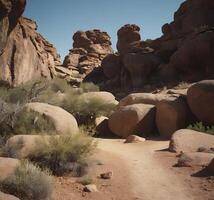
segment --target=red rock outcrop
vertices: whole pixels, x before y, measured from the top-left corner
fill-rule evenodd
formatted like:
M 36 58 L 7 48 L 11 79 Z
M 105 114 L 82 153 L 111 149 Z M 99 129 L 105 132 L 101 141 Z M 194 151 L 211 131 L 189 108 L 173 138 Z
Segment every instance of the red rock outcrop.
M 0 46 L 1 50 L 0 59 L 0 80 L 7 81 L 11 86 L 16 86 L 26 82 L 34 79 L 38 79 L 41 77 L 51 78 L 56 74 L 55 70 L 55 66 L 60 64 L 60 59 L 54 46 L 51 44 L 37 32 L 37 26 L 36 22 L 26 18 L 20 16 L 24 10 L 26 1 L 22 0 L 10 1 L 0 0 L 0 40 Z
M 100 84 L 101 87 L 111 91 L 115 89 L 121 91 L 121 89 L 126 90 L 141 89 L 147 84 L 156 84 L 155 86 L 163 82 L 168 83 L 174 83 L 182 81 L 193 82 L 205 79 L 213 79 L 214 77 L 214 21 L 214 0 L 186 0 L 174 14 L 174 20 L 172 23 L 163 25 L 162 30 L 163 36 L 155 40 L 151 40 L 141 41 L 140 28 L 136 25 L 126 25 L 119 29 L 118 34 L 118 40 L 117 44 L 118 54 L 114 54 L 110 55 L 103 60 L 102 67 L 99 72 L 93 72 L 87 76 L 87 80 L 93 81 Z M 98 83 L 97 76 L 94 75 L 98 73 L 100 77 L 103 76 L 102 81 Z
M 107 55 L 113 52 L 111 45 L 110 37 L 106 32 L 102 32 L 99 30 L 90 30 L 85 32 L 81 31 L 77 31 L 73 36 L 73 49 L 70 50 L 68 55 L 65 58 L 63 63 L 63 67 L 69 69 L 71 74 L 70 75 L 68 70 L 67 72 L 67 78 L 77 82 L 80 81 L 95 68 L 99 67 L 100 66 L 102 61 L 106 56 Z M 62 72 L 62 76 L 64 76 L 63 74 Z

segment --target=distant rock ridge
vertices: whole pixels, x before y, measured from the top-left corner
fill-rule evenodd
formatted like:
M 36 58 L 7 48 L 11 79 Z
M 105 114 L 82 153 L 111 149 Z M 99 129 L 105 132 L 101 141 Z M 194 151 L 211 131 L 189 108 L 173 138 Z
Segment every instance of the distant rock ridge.
M 58 68 L 58 71 L 62 70 L 61 71 L 61 76 L 62 78 L 66 78 L 71 82 L 76 83 L 81 82 L 86 75 L 87 75 L 96 68 L 100 66 L 102 61 L 108 54 L 113 53 L 113 51 L 111 47 L 111 39 L 109 35 L 105 32 L 99 31 L 101 30 L 93 29 L 95 30 L 90 30 L 85 32 L 83 31 L 77 31 L 73 36 L 73 49 L 69 50 L 69 54 L 65 57 L 62 68 Z
M 12 86 L 16 86 L 31 80 L 38 79 L 41 77 L 50 78 L 56 75 L 55 67 L 60 64 L 60 58 L 55 47 L 46 40 L 42 35 L 37 32 L 37 25 L 34 21 L 20 16 L 24 10 L 25 4 L 26 2 L 23 0 L 13 1 L 9 1 L 0 0 L 0 11 L 4 10 L 5 15 L 1 12 L 0 25 L 0 29 L 1 39 L 0 43 L 1 47 L 0 62 L 0 79 L 7 82 Z M 7 29 L 7 33 L 3 32 Z
M 100 85 L 102 89 L 110 91 L 129 91 L 141 89 L 147 86 L 152 90 L 152 84 L 156 89 L 158 85 L 170 83 L 174 83 L 183 81 L 192 82 L 207 79 L 213 79 L 214 77 L 214 20 L 214 0 L 186 0 L 174 14 L 174 21 L 169 24 L 165 24 L 162 28 L 163 36 L 155 40 L 141 40 L 140 31 L 140 27 L 134 24 L 129 24 L 125 25 L 118 30 L 118 40 L 117 45 L 118 53 L 114 54 L 109 54 L 102 62 L 100 70 L 92 71 L 83 81 L 91 81 Z

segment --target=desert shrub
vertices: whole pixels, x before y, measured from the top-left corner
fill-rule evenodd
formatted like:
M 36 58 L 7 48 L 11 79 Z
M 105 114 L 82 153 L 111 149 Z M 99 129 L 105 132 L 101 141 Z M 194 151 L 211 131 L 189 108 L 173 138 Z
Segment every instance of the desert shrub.
M 93 178 L 87 175 L 85 176 L 83 176 L 79 181 L 80 184 L 84 185 L 88 185 L 93 183 L 94 182 Z
M 99 87 L 93 83 L 89 82 L 90 83 L 82 83 L 80 84 L 80 88 L 81 88 L 83 92 L 94 92 L 99 91 Z
M 206 133 L 214 135 L 214 125 L 212 126 L 207 126 L 205 125 L 201 122 L 195 122 L 197 123 L 188 126 L 187 129 L 191 129 L 197 131 Z
M 52 121 L 44 116 L 32 111 L 28 112 L 24 109 L 23 111 L 19 113 L 14 127 L 14 132 L 18 134 L 55 134 L 55 127 Z
M 1 137 L 5 137 L 5 136 L 10 134 L 13 133 L 14 129 L 18 116 L 18 115 L 23 109 L 23 105 L 18 104 L 20 103 L 15 104 L 7 103 L 4 101 L 0 99 L 0 133 Z
M 33 81 L 26 83 L 14 88 L 2 87 L 0 87 L 0 97 L 6 102 L 15 104 L 17 103 L 22 104 L 33 101 L 40 93 L 46 89 L 47 85 L 48 84 L 44 81 L 42 80 L 40 81 Z
M 65 98 L 62 103 L 61 107 L 68 111 L 69 112 L 74 115 L 80 125 L 82 124 L 86 125 L 89 124 L 94 123 L 95 118 L 99 116 L 109 116 L 113 110 L 114 110 L 115 106 L 114 104 L 107 104 L 99 99 L 95 98 L 89 98 L 91 99 L 84 98 L 80 95 L 81 96 L 67 94 Z
M 180 82 L 175 88 L 176 89 L 185 89 L 189 88 L 190 84 L 186 82 L 182 82 L 184 81 Z
M 52 171 L 54 175 L 62 175 L 67 170 L 64 168 L 70 164 L 73 167 L 72 163 L 80 163 L 78 164 L 84 163 L 84 162 L 90 154 L 91 155 L 96 146 L 96 142 L 90 137 L 82 133 L 80 133 L 73 136 L 67 135 L 68 136 L 49 137 L 51 138 L 45 141 L 37 141 L 38 143 L 37 148 L 38 146 L 38 150 L 36 150 L 34 155 L 33 155 L 31 159 L 32 161 L 37 163 L 41 168 L 48 168 Z
M 47 170 L 43 171 L 38 167 L 32 164 L 27 161 L 21 161 L 21 165 L 17 167 L 14 174 L 9 177 L 1 182 L 0 185 L 1 191 L 14 195 L 18 197 L 23 200 L 50 200 L 53 189 L 53 182 L 52 178 Z
M 66 80 L 57 78 L 55 78 L 51 80 L 48 85 L 49 85 L 49 89 L 54 92 L 55 92 L 55 93 L 60 91 L 61 93 L 65 93 L 73 89 L 72 88 L 69 84 L 68 84 Z

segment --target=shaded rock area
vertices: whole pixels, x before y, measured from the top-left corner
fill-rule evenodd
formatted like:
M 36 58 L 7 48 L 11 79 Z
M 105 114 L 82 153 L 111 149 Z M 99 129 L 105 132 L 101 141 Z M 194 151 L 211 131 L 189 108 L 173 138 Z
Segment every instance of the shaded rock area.
M 83 78 L 91 72 L 96 68 L 100 66 L 102 61 L 106 56 L 107 55 L 113 52 L 111 45 L 110 36 L 105 32 L 101 32 L 100 30 L 94 29 L 95 30 L 90 30 L 85 32 L 81 31 L 77 31 L 73 36 L 73 49 L 69 50 L 69 53 L 65 58 L 61 67 L 56 69 L 57 71 L 61 71 L 59 75 L 63 78 L 65 78 L 70 82 L 74 84 L 78 84 L 78 83 L 82 82 Z
M 60 58 L 54 46 L 45 39 L 42 35 L 37 32 L 37 26 L 36 22 L 20 16 L 24 11 L 26 0 L 8 1 L 1 0 L 0 3 L 0 70 L 0 79 L 9 83 L 10 85 L 15 86 L 19 85 L 28 81 L 38 79 L 42 77 L 49 78 L 56 76 L 55 67 L 60 64 Z
M 85 80 L 89 80 L 99 84 L 103 89 L 116 92 L 121 90 L 128 91 L 143 89 L 148 85 L 150 85 L 150 92 L 152 89 L 151 85 L 155 88 L 159 87 L 163 84 L 168 85 L 166 84 L 172 85 L 182 81 L 192 82 L 201 80 L 214 78 L 213 58 L 214 52 L 213 48 L 214 42 L 214 2 L 211 0 L 199 0 L 195 1 L 191 0 L 186 0 L 174 14 L 174 21 L 169 24 L 163 25 L 162 30 L 163 34 L 160 38 L 153 40 L 141 40 L 140 31 L 140 27 L 134 24 L 128 24 L 119 29 L 118 32 L 117 53 L 108 55 L 103 61 L 99 70 L 93 71 L 89 74 Z

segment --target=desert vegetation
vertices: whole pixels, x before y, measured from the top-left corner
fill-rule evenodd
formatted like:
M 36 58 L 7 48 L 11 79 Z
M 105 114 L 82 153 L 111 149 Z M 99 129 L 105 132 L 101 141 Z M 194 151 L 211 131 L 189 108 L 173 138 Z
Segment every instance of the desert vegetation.
M 21 161 L 20 165 L 17 168 L 13 174 L 1 182 L 0 183 L 0 187 L 1 191 L 14 195 L 18 197 L 23 200 L 30 200 L 28 199 L 37 200 L 50 200 L 52 194 L 54 183 L 53 184 L 53 179 L 48 171 L 46 170 L 41 171 L 41 169 L 27 161 Z

